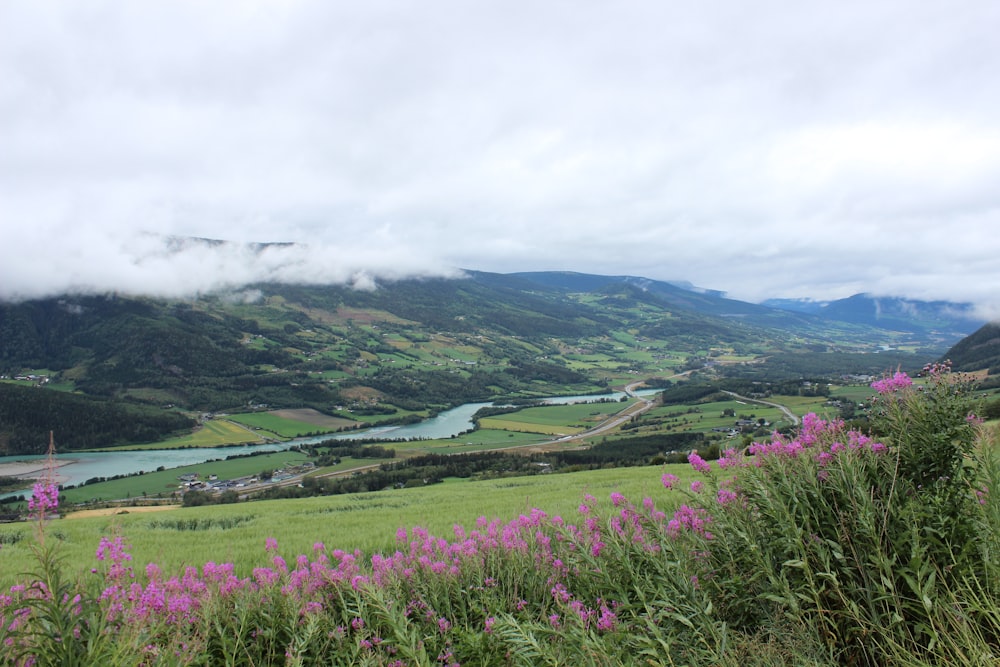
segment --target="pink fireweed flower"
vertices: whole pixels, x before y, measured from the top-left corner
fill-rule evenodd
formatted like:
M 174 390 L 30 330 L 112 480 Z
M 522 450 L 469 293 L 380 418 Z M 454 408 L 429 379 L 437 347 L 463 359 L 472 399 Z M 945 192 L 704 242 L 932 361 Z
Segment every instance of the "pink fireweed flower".
M 613 630 L 617 620 L 616 614 L 606 606 L 602 604 L 600 616 L 598 619 L 597 626 L 599 630 L 606 631 Z
M 617 507 L 621 505 L 625 502 L 625 496 L 618 492 L 614 492 L 610 494 L 610 498 L 614 506 Z
M 696 480 L 690 483 L 690 490 L 694 493 L 700 493 L 703 489 L 704 485 L 702 481 Z
M 28 502 L 28 506 L 29 512 L 35 513 L 40 520 L 44 520 L 46 514 L 55 510 L 58 506 L 58 488 L 55 484 L 44 482 L 38 482 L 33 485 L 33 493 Z
M 707 530 L 707 526 L 712 520 L 711 516 L 703 508 L 693 508 L 686 505 L 682 505 L 675 512 L 672 519 L 668 523 L 666 533 L 672 537 L 678 537 L 684 529 L 708 539 L 713 539 L 713 535 Z
M 665 473 L 661 478 L 661 482 L 666 489 L 672 489 L 679 480 L 677 476 L 669 473 Z
M 906 388 L 913 384 L 911 378 L 904 372 L 898 371 L 893 375 L 871 383 L 871 387 L 876 390 L 879 394 L 889 394 Z
M 740 459 L 739 455 L 733 447 L 724 451 L 722 456 L 717 461 L 720 468 L 724 469 L 733 466 L 738 466 L 740 463 L 739 459 Z
M 695 452 L 691 452 L 688 457 L 688 461 L 695 470 L 706 474 L 711 471 L 711 467 L 700 455 Z
M 722 488 L 717 491 L 717 503 L 724 506 L 737 501 L 739 497 L 738 493 L 729 489 Z
M 273 551 L 277 550 L 278 546 L 277 540 L 272 537 L 268 537 L 265 541 L 265 551 Z
M 946 360 L 939 363 L 929 363 L 924 366 L 921 374 L 935 377 L 946 374 L 951 372 L 952 366 L 951 360 Z

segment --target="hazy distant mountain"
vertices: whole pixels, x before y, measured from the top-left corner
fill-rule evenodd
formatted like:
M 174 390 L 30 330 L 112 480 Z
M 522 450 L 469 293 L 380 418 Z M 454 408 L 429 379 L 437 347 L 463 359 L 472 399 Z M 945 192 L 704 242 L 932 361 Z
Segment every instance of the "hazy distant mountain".
M 807 299 L 771 299 L 764 301 L 761 305 L 788 311 L 813 315 L 829 320 L 872 326 L 885 329 L 956 338 L 970 334 L 983 325 L 984 321 L 974 315 L 972 304 L 941 301 L 924 301 L 893 297 L 876 297 L 866 294 L 857 294 L 844 299 L 829 301 L 819 301 Z
M 666 304 L 708 315 L 742 319 L 746 323 L 764 327 L 774 327 L 796 332 L 808 330 L 814 332 L 837 323 L 913 334 L 920 343 L 945 347 L 974 331 L 985 323 L 973 315 L 973 305 L 939 301 L 929 302 L 892 297 L 877 297 L 861 294 L 835 301 L 819 301 L 808 299 L 770 299 L 757 305 L 727 298 L 724 292 L 699 288 L 685 281 L 660 281 L 634 276 L 601 276 L 569 272 L 527 272 L 511 274 L 537 284 L 567 292 L 590 292 L 628 284 L 658 298 Z

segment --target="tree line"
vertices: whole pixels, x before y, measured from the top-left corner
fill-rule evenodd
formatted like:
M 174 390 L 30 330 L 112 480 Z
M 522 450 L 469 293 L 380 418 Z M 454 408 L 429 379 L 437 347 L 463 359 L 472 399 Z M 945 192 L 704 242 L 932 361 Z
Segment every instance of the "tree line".
M 4 383 L 0 383 L 0 422 L 4 431 L 0 434 L 0 454 L 40 454 L 47 451 L 51 431 L 58 449 L 69 450 L 143 443 L 162 440 L 179 431 L 189 430 L 195 423 L 192 419 L 176 412 L 116 401 L 97 400 L 81 395 Z

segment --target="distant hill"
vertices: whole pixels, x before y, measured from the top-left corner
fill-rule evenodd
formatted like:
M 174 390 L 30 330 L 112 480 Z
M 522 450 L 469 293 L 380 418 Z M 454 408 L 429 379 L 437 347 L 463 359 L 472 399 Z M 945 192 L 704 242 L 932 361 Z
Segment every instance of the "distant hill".
M 771 299 L 764 301 L 761 305 L 788 311 L 813 315 L 832 321 L 845 322 L 919 334 L 924 336 L 937 337 L 943 340 L 960 338 L 974 332 L 986 322 L 975 316 L 973 305 L 966 303 L 955 303 L 943 301 L 923 301 L 892 297 L 876 297 L 866 294 L 857 294 L 847 298 L 830 301 L 817 301 L 806 299 Z
M 993 322 L 985 325 L 953 346 L 943 357 L 951 360 L 954 369 L 968 372 L 989 369 L 991 375 L 1000 376 L 1000 323 Z
M 120 405 L 188 412 L 307 407 L 355 422 L 360 415 L 378 415 L 380 421 L 400 422 L 466 402 L 523 399 L 546 395 L 597 393 L 643 379 L 661 386 L 678 373 L 695 370 L 707 375 L 729 373 L 755 379 L 775 372 L 785 378 L 826 377 L 832 371 L 863 374 L 933 360 L 964 336 L 945 327 L 931 328 L 921 310 L 909 322 L 902 307 L 883 326 L 743 302 L 685 284 L 635 277 L 556 272 L 505 274 L 468 271 L 465 277 L 399 280 L 364 291 L 345 286 L 265 284 L 185 300 L 123 297 L 119 295 L 76 296 L 0 304 L 0 375 L 3 382 L 46 386 L 46 402 L 24 402 L 28 410 L 84 414 L 88 408 L 68 391 Z M 0 418 L 0 443 L 19 450 L 24 424 L 45 424 L 44 414 L 27 421 Z M 133 441 L 176 427 L 179 422 L 148 419 L 145 432 L 126 434 Z M 55 435 L 68 449 L 84 445 L 69 432 Z M 885 356 L 886 347 L 910 351 L 898 358 Z
M 877 297 L 861 294 L 835 301 L 817 301 L 806 299 L 769 299 L 757 305 L 727 298 L 724 292 L 700 289 L 684 281 L 660 281 L 631 276 L 599 276 L 569 272 L 527 272 L 514 274 L 534 283 L 568 292 L 591 292 L 615 285 L 628 285 L 658 297 L 665 304 L 704 314 L 741 319 L 756 326 L 773 327 L 789 331 L 817 333 L 827 326 L 852 325 L 914 334 L 921 345 L 947 347 L 983 325 L 984 321 L 974 316 L 972 304 L 939 301 L 929 302 L 892 297 Z

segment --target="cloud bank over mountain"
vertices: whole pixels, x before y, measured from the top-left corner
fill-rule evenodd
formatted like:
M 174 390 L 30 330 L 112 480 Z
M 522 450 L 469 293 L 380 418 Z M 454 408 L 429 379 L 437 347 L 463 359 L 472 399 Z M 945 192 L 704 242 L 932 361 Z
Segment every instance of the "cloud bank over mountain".
M 1000 64 L 1000 4 L 984 0 L 960 3 L 850 0 L 821 7 L 780 1 L 686 4 L 653 2 L 441 3 L 214 2 L 176 1 L 0 2 L 0 226 L 5 254 L 0 266 L 0 297 L 36 296 L 67 290 L 114 290 L 175 294 L 266 280 L 351 283 L 411 275 L 452 275 L 458 266 L 500 272 L 552 269 L 685 280 L 750 301 L 773 297 L 837 298 L 860 292 L 975 302 L 986 312 L 1000 315 L 1000 190 L 1000 88 L 992 84 Z M 231 239 L 232 245 L 170 247 L 163 238 Z M 251 242 L 293 242 L 254 252 Z
M 15 300 L 46 297 L 66 293 L 119 293 L 165 297 L 188 297 L 206 293 L 234 291 L 250 284 L 264 282 L 349 285 L 359 289 L 375 289 L 378 281 L 423 276 L 456 277 L 462 272 L 426 263 L 403 248 L 388 245 L 375 247 L 339 245 L 259 244 L 141 234 L 126 238 L 89 235 L 76 239 L 78 251 L 53 253 L 45 248 L 36 248 L 37 252 L 12 258 L 5 269 L 15 271 L 20 280 L 3 283 L 0 298 Z

